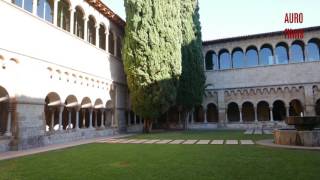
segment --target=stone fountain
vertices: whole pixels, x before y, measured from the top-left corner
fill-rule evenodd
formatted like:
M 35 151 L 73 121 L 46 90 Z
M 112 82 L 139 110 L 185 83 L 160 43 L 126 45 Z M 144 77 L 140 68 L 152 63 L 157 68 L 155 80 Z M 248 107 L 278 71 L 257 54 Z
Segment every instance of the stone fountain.
M 274 131 L 274 140 L 275 144 L 284 145 L 305 146 L 313 147 L 316 146 L 320 146 L 320 129 L 315 129 L 316 125 L 320 125 L 320 116 L 290 116 L 284 121 L 289 125 L 294 125 L 296 129 L 278 129 Z

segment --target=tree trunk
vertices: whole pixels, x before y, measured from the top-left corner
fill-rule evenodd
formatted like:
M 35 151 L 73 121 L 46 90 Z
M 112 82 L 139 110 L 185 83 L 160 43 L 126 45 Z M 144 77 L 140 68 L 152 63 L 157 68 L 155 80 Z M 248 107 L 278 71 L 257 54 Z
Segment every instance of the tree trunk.
M 145 119 L 144 122 L 143 133 L 150 133 L 152 128 L 152 120 L 150 119 Z

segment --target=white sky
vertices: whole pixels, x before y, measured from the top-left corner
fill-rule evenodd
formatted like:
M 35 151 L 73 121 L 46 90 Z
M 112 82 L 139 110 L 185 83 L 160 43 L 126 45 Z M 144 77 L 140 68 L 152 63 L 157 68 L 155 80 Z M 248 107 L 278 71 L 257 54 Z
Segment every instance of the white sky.
M 203 40 L 207 40 L 253 34 L 276 31 L 283 30 L 286 28 L 296 28 L 314 26 L 320 26 L 320 0 L 199 0 Z M 125 12 L 123 4 L 123 0 L 103 0 L 107 6 L 108 6 L 125 20 Z M 298 12 L 304 14 L 304 20 L 303 24 L 284 24 L 285 13 Z

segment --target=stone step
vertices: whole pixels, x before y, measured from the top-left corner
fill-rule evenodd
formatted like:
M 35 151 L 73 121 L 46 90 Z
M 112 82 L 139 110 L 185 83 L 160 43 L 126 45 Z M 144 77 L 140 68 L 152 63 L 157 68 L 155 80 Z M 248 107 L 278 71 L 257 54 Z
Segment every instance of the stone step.
M 237 145 L 238 144 L 238 140 L 226 140 L 226 143 L 224 144 L 231 145 Z
M 210 143 L 212 144 L 217 145 L 222 145 L 224 142 L 224 140 L 214 140 Z
M 194 144 L 199 140 L 186 140 L 186 141 L 181 144 Z

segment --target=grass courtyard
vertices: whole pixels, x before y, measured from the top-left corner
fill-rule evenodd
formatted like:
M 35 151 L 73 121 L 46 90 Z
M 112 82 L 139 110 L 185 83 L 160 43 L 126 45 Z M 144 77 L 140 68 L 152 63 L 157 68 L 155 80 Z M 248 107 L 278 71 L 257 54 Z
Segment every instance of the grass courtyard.
M 75 147 L 67 149 L 55 151 L 4 161 L 0 161 L 0 179 L 29 179 L 34 180 L 41 179 L 108 179 L 115 180 L 119 179 L 130 180 L 135 180 L 181 179 L 185 180 L 192 179 L 198 180 L 205 179 L 279 179 L 319 179 L 320 159 L 320 151 L 293 150 L 279 149 L 263 147 L 258 145 L 171 145 L 167 144 L 163 145 L 153 144 L 102 144 L 94 143 Z M 146 135 L 138 135 L 131 138 L 152 139 L 251 139 L 255 140 L 273 137 L 269 135 L 245 135 L 239 131 L 219 131 L 209 132 L 191 131 L 189 132 L 179 132 L 157 133 Z

